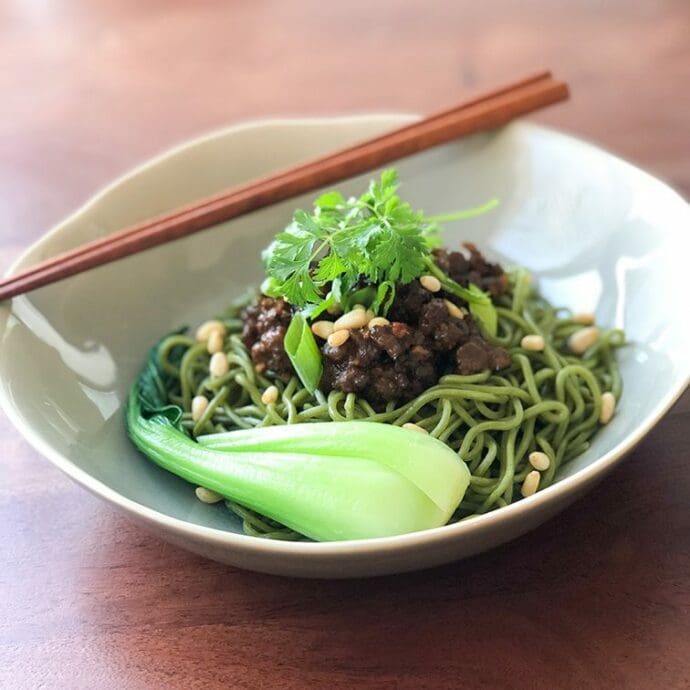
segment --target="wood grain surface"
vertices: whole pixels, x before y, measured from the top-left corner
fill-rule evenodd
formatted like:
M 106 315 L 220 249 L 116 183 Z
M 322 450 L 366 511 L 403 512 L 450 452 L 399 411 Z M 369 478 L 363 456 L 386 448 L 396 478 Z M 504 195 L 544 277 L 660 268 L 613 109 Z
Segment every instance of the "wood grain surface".
M 0 688 L 353 688 L 690 688 L 690 395 L 686 394 L 629 459 L 585 499 L 533 533 L 495 551 L 443 568 L 404 576 L 341 582 L 292 580 L 252 574 L 200 559 L 149 536 L 72 483 L 25 444 L 3 415 L 0 424 Z M 690 4 L 685 0 L 534 0 L 487 2 L 268 0 L 147 0 L 0 0 L 0 268 L 4 269 L 21 250 L 104 183 L 137 162 L 186 137 L 240 120 L 264 115 L 399 110 L 432 111 L 485 84 L 494 84 L 546 66 L 570 82 L 574 100 L 536 118 L 597 142 L 657 173 L 687 195 L 690 191 Z

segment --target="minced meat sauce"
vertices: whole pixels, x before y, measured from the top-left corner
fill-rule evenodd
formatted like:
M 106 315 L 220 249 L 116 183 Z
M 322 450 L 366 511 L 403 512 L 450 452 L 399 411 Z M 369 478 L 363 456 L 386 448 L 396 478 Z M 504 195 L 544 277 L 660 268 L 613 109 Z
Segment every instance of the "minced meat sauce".
M 482 336 L 471 315 L 463 311 L 462 318 L 451 315 L 444 299 L 459 305 L 459 300 L 445 292 L 431 293 L 416 280 L 406 285 L 398 286 L 395 299 L 387 317 L 391 324 L 351 330 L 349 339 L 342 346 L 334 347 L 318 340 L 323 354 L 324 372 L 320 387 L 326 393 L 332 390 L 358 393 L 374 404 L 395 400 L 402 401 L 411 399 L 437 383 L 440 377 L 448 373 L 473 374 L 487 369 L 496 370 L 509 366 L 510 358 L 506 350 L 488 343 Z M 243 343 L 249 348 L 257 372 L 271 372 L 286 381 L 294 372 L 282 345 L 292 315 L 292 308 L 284 300 L 263 296 L 244 311 Z M 472 282 L 495 297 L 507 289 L 507 279 L 500 265 L 487 262 L 473 245 L 467 244 L 469 259 L 461 253 L 442 250 L 435 252 L 435 261 L 455 281 L 466 286 Z

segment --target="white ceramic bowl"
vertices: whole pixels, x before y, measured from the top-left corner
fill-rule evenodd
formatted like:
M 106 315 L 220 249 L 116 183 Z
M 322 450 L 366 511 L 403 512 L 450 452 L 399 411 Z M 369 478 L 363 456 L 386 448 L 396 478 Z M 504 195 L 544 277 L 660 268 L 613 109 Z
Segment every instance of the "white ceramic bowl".
M 520 122 L 503 129 L 409 158 L 399 164 L 406 199 L 433 214 L 473 206 L 497 195 L 502 201 L 499 211 L 447 228 L 447 245 L 469 238 L 494 258 L 531 268 L 548 298 L 578 310 L 595 310 L 600 323 L 625 328 L 631 344 L 619 354 L 626 389 L 614 420 L 596 438 L 591 448 L 563 470 L 559 482 L 527 499 L 478 518 L 442 528 L 390 538 L 332 543 L 286 543 L 243 536 L 239 524 L 223 507 L 200 504 L 189 485 L 143 459 L 130 444 L 123 429 L 122 408 L 126 393 L 151 344 L 164 332 L 212 314 L 261 278 L 259 251 L 289 218 L 293 207 L 308 204 L 312 196 L 285 203 L 197 235 L 37 291 L 0 307 L 0 398 L 4 409 L 27 440 L 72 478 L 163 538 L 214 559 L 246 568 L 285 575 L 343 577 L 399 572 L 440 564 L 488 549 L 534 528 L 590 489 L 647 433 L 685 388 L 690 370 L 687 286 L 690 213 L 687 204 L 666 185 L 636 168 L 580 140 Z M 104 234 L 266 172 L 367 137 L 407 121 L 409 116 L 367 116 L 330 119 L 260 122 L 217 132 L 170 151 L 115 182 L 38 242 L 14 265 L 13 271 Z M 363 179 L 342 185 L 347 192 L 361 189 Z

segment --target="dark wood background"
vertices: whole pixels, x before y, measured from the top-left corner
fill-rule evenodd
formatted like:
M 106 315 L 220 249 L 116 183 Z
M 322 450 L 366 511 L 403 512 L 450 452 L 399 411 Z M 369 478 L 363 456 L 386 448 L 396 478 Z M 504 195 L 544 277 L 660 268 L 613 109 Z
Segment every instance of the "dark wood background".
M 398 577 L 342 582 L 289 580 L 244 572 L 203 560 L 164 543 L 132 525 L 72 483 L 27 446 L 3 416 L 0 422 L 0 684 L 4 688 L 388 687 L 543 688 L 687 688 L 690 684 L 690 397 L 687 393 L 627 462 L 589 496 L 534 533 L 490 553 L 441 569 Z M 0 0 L 0 268 L 6 268 L 17 253 L 112 177 L 167 146 L 208 129 L 256 116 L 394 110 L 430 111 L 466 92 L 547 66 L 572 84 L 573 101 L 538 118 L 597 142 L 659 174 L 687 195 L 690 191 L 690 4 L 685 0 L 531 0 L 491 2 L 269 0 L 219 1 L 149 0 Z

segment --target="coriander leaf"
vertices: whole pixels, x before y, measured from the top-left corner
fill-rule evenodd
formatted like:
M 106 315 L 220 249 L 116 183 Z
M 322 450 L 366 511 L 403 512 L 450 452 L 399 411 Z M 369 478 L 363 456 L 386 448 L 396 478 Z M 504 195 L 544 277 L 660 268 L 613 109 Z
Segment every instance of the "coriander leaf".
M 265 294 L 282 297 L 295 306 L 308 309 L 311 314 L 320 313 L 325 302 L 338 304 L 343 307 L 351 302 L 351 292 L 368 283 L 377 291 L 376 307 L 387 311 L 394 296 L 397 282 L 405 284 L 421 276 L 432 262 L 431 250 L 440 245 L 438 221 L 442 218 L 426 218 L 423 213 L 413 210 L 409 203 L 402 202 L 397 192 L 399 184 L 397 172 L 393 169 L 383 171 L 378 179 L 373 179 L 363 195 L 346 199 L 337 191 L 327 192 L 315 200 L 313 213 L 302 210 L 295 211 L 291 222 L 262 254 L 267 276 Z M 454 219 L 478 214 L 493 207 L 488 203 L 484 207 L 446 217 Z M 455 284 L 467 302 L 481 302 L 481 297 Z
M 321 209 L 333 209 L 346 203 L 341 193 L 333 190 L 325 193 L 314 201 L 314 207 Z
M 314 280 L 321 282 L 326 282 L 331 281 L 346 271 L 347 267 L 336 253 L 332 252 L 320 260 L 314 274 Z

